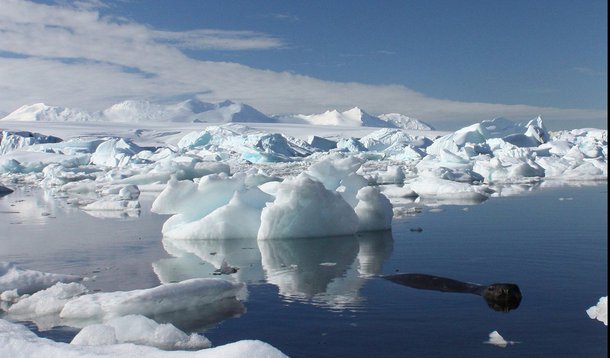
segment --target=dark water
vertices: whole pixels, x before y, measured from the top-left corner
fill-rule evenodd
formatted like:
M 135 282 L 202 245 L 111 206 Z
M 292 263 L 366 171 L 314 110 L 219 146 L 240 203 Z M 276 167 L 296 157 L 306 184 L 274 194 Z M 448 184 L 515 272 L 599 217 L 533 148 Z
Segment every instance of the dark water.
M 39 192 L 19 192 L 0 199 L 0 260 L 17 262 L 22 266 L 36 270 L 97 276 L 86 284 L 92 289 L 108 291 L 151 287 L 160 283 L 195 277 L 210 277 L 223 260 L 240 268 L 237 274 L 223 277 L 248 283 L 249 294 L 242 310 L 235 307 L 220 307 L 216 316 L 203 312 L 194 316 L 167 318 L 182 329 L 202 331 L 216 346 L 242 339 L 260 339 L 273 345 L 292 357 L 453 357 L 522 356 L 607 357 L 607 326 L 588 317 L 585 311 L 607 293 L 607 185 L 604 185 L 536 190 L 521 196 L 494 198 L 477 206 L 449 205 L 433 211 L 423 205 L 420 214 L 395 221 L 391 233 L 363 234 L 357 237 L 257 242 L 253 240 L 241 240 L 173 243 L 161 241 L 160 229 L 165 218 L 148 213 L 150 202 L 144 199 L 144 209 L 139 218 L 102 219 L 93 217 Z M 498 312 L 490 309 L 482 298 L 477 295 L 420 290 L 395 284 L 377 276 L 398 273 L 417 272 L 477 283 L 512 282 L 519 285 L 524 298 L 519 307 L 509 312 Z M 483 343 L 494 329 L 514 344 L 504 348 Z M 38 333 L 57 340 L 69 341 L 76 331 L 64 328 Z M 240 316 L 213 323 L 233 315 Z

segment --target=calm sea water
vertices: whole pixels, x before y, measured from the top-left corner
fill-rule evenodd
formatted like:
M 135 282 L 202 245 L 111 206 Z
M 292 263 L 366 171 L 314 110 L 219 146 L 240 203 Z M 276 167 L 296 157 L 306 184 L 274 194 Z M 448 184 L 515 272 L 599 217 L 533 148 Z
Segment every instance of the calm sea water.
M 149 213 L 152 197 L 142 198 L 143 209 L 139 217 L 105 218 L 93 217 L 40 190 L 21 190 L 0 199 L 0 260 L 17 262 L 22 267 L 44 271 L 74 274 L 96 278 L 86 284 L 93 290 L 112 291 L 151 287 L 159 284 L 194 277 L 213 277 L 212 272 L 223 261 L 240 268 L 237 274 L 222 277 L 248 283 L 248 297 L 243 306 L 219 305 L 216 313 L 204 312 L 195 316 L 170 316 L 166 319 L 184 330 L 203 332 L 216 346 L 242 339 L 260 339 L 273 345 L 292 357 L 521 357 L 526 356 L 607 357 L 607 326 L 586 316 L 585 310 L 607 295 L 607 183 L 593 186 L 550 188 L 532 191 L 524 195 L 491 199 L 478 205 L 448 205 L 435 208 L 420 206 L 421 213 L 395 221 L 391 232 L 359 235 L 355 237 L 258 242 L 254 240 L 205 241 L 172 243 L 162 240 L 160 229 L 166 217 Z M 448 293 L 410 288 L 384 280 L 378 276 L 395 273 L 422 273 L 482 284 L 509 282 L 518 284 L 524 297 L 520 306 L 509 312 L 498 312 L 490 309 L 481 297 L 470 294 Z M 61 327 L 38 335 L 69 342 L 77 331 Z M 514 344 L 503 348 L 483 343 L 494 329 Z

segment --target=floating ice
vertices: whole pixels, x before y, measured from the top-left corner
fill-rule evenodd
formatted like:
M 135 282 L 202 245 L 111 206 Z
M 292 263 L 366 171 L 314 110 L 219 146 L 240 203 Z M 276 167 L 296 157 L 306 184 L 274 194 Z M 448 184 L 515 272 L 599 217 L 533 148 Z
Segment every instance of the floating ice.
M 482 201 L 488 199 L 491 192 L 486 186 L 480 185 L 471 185 L 467 183 L 458 182 L 432 177 L 425 177 L 409 183 L 409 187 L 421 197 L 425 198 L 446 199 L 463 199 L 478 200 Z
M 81 322 L 102 322 L 112 318 L 133 314 L 138 314 L 150 317 L 164 313 L 177 311 L 212 303 L 225 298 L 235 297 L 244 286 L 238 283 L 232 283 L 226 280 L 207 278 L 186 280 L 181 282 L 164 284 L 153 288 L 122 292 L 102 292 L 80 296 L 68 301 L 60 312 L 60 318 L 65 321 L 76 323 Z
M 260 190 L 257 186 L 246 186 L 247 181 L 256 185 L 261 180 L 251 173 L 229 176 L 222 174 L 203 177 L 199 182 L 171 180 L 152 205 L 152 212 L 174 215 L 164 223 L 162 231 L 166 238 L 181 239 L 225 239 L 307 237 L 351 235 L 358 231 L 360 215 L 363 221 L 362 230 L 389 229 L 387 199 L 380 193 L 364 195 L 358 199 L 358 191 L 369 184 L 363 177 L 355 173 L 362 164 L 362 160 L 354 157 L 344 157 L 340 155 L 332 155 L 308 167 L 307 171 L 296 177 L 289 177 L 280 183 L 271 182 L 263 183 Z M 365 201 L 358 209 L 358 215 L 354 210 L 361 201 Z M 373 224 L 370 220 L 382 219 Z
M 139 315 L 129 315 L 121 317 L 115 318 L 103 324 L 97 324 L 84 327 L 72 340 L 71 345 L 92 346 L 110 345 L 122 343 L 133 343 L 133 344 L 150 346 L 165 350 L 194 350 L 211 347 L 211 342 L 205 337 L 195 333 L 188 335 L 171 324 L 160 324 L 146 317 Z
M 355 208 L 355 211 L 359 219 L 358 232 L 370 231 L 387 230 L 391 229 L 391 226 L 393 214 L 392 205 L 387 197 L 382 194 L 379 189 L 371 187 L 364 187 L 358 191 L 357 198 L 359 201 Z
M 278 162 L 291 161 L 294 157 L 308 156 L 317 150 L 304 141 L 277 133 L 266 133 L 246 126 L 235 124 L 228 124 L 220 126 L 210 126 L 200 133 L 194 132 L 190 133 L 183 137 L 178 143 L 178 147 L 184 150 L 190 150 L 197 148 L 213 149 L 216 151 L 231 151 L 240 153 L 242 159 L 255 163 Z
M 491 344 L 500 347 L 504 348 L 511 344 L 511 345 L 516 343 L 518 342 L 509 341 L 505 340 L 497 331 L 494 331 L 489 334 L 489 340 L 483 343 Z
M 95 165 L 110 167 L 125 166 L 131 159 L 134 155 L 142 150 L 141 148 L 129 140 L 122 138 L 111 138 L 98 145 L 91 157 L 91 163 Z
M 72 275 L 59 274 L 49 273 L 19 268 L 16 264 L 8 262 L 0 262 L 0 293 L 7 291 L 16 289 L 19 295 L 30 294 L 47 288 L 59 282 L 64 282 L 64 283 L 80 281 L 80 277 Z
M 590 308 L 586 310 L 587 315 L 592 319 L 598 319 L 596 320 L 603 322 L 607 327 L 607 296 L 603 297 L 601 297 L 596 305 L 591 307 Z
M 350 235 L 358 230 L 358 217 L 349 204 L 336 192 L 327 190 L 322 183 L 313 179 L 307 175 L 302 174 L 295 178 L 287 178 L 279 186 L 274 202 L 263 208 L 261 216 L 261 224 L 258 234 L 258 239 L 269 239 Z
M 76 282 L 68 283 L 63 283 L 59 282 L 54 285 L 44 290 L 39 291 L 29 296 L 25 296 L 21 298 L 14 304 L 8 308 L 8 314 L 13 318 L 17 317 L 23 319 L 35 319 L 42 316 L 58 315 L 64 307 L 66 303 L 75 297 L 82 295 L 88 292 L 87 288 L 81 284 Z M 45 324 L 47 325 L 38 324 L 42 328 L 51 328 L 54 324 Z M 48 320 L 57 323 L 57 320 L 50 319 Z
M 17 132 L 0 130 L 0 155 L 4 154 L 17 149 L 33 145 L 39 143 L 56 143 L 63 141 L 60 138 L 27 131 L 15 131 Z
M 104 357 L 113 356 L 136 357 L 231 357 L 237 358 L 246 356 L 251 357 L 281 358 L 286 357 L 281 351 L 264 342 L 253 340 L 244 340 L 212 348 L 195 351 L 164 351 L 157 348 L 132 344 L 118 344 L 99 346 L 81 346 L 57 342 L 47 339 L 38 337 L 24 326 L 0 319 L 0 355 L 8 357 L 20 358 L 37 357 Z

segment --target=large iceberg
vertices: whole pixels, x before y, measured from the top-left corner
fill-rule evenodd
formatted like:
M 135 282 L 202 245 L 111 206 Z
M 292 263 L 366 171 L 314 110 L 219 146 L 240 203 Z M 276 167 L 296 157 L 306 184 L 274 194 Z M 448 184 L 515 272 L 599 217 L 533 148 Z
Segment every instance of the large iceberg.
M 352 235 L 359 231 L 386 230 L 391 228 L 391 205 L 379 190 L 367 188 L 367 180 L 355 173 L 360 168 L 362 161 L 356 158 L 332 155 L 314 164 L 305 172 L 293 177 L 287 177 L 280 183 L 269 186 L 269 182 L 259 185 L 257 180 L 248 180 L 253 174 L 242 173 L 231 176 L 222 174 L 205 176 L 199 182 L 171 180 L 152 205 L 152 211 L 162 214 L 174 214 L 165 223 L 162 230 L 165 237 L 179 239 L 218 239 L 253 238 L 266 239 Z

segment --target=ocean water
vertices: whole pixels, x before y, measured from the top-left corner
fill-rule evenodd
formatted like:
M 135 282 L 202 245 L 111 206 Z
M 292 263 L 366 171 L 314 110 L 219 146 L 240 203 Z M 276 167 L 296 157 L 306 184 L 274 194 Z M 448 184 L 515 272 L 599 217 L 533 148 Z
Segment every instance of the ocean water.
M 131 290 L 194 277 L 221 277 L 248 283 L 248 296 L 241 306 L 221 303 L 212 311 L 195 316 L 168 315 L 165 319 L 184 330 L 202 332 L 215 346 L 243 339 L 258 339 L 271 344 L 292 357 L 520 357 L 524 356 L 607 357 L 607 326 L 586 316 L 585 310 L 607 295 L 607 183 L 588 186 L 563 186 L 525 191 L 521 195 L 493 198 L 477 205 L 441 205 L 434 207 L 414 204 L 420 212 L 394 221 L 391 232 L 360 234 L 354 237 L 270 241 L 242 240 L 218 240 L 171 242 L 162 240 L 161 227 L 166 218 L 149 212 L 152 196 L 141 198 L 143 208 L 139 216 L 102 218 L 89 215 L 38 189 L 23 189 L 0 199 L 0 260 L 17 262 L 22 267 L 43 271 L 75 274 L 92 278 L 85 283 L 94 291 Z M 500 281 L 518 284 L 523 297 L 518 308 L 505 312 L 491 310 L 481 296 L 412 288 L 385 280 L 381 276 L 398 273 L 421 273 L 486 285 Z M 34 323 L 23 322 L 42 336 L 68 342 L 78 331 L 65 326 L 38 333 Z M 484 343 L 492 331 L 498 331 L 505 339 L 516 342 L 504 348 Z M 223 262 L 240 269 L 234 275 L 214 276 L 214 270 Z

